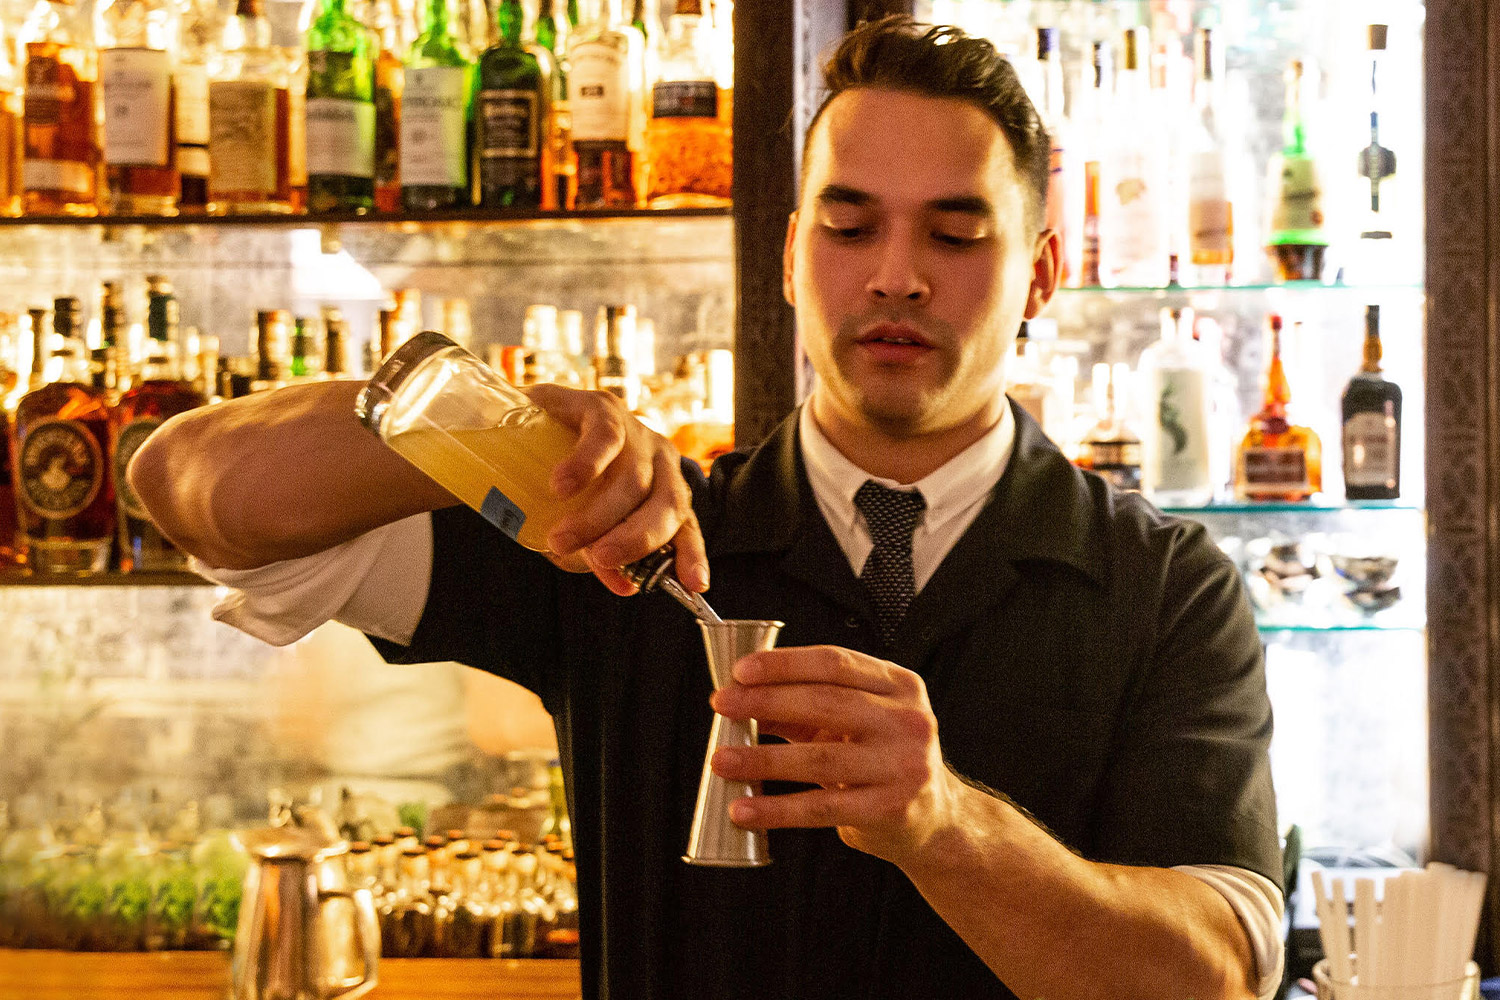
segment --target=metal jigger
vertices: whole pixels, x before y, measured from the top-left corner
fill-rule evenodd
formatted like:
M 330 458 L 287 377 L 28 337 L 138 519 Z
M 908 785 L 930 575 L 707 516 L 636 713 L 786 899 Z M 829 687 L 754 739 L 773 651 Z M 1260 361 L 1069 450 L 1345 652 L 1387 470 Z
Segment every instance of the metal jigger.
M 715 713 L 686 853 L 682 857 L 688 864 L 723 867 L 756 867 L 771 863 L 765 830 L 748 830 L 733 824 L 727 810 L 733 800 L 761 794 L 758 783 L 726 780 L 711 771 L 712 756 L 720 747 L 754 747 L 758 738 L 756 721 L 728 719 Z M 733 684 L 732 669 L 738 659 L 753 652 L 772 648 L 782 624 L 778 621 L 738 620 L 711 622 L 699 620 L 715 691 Z

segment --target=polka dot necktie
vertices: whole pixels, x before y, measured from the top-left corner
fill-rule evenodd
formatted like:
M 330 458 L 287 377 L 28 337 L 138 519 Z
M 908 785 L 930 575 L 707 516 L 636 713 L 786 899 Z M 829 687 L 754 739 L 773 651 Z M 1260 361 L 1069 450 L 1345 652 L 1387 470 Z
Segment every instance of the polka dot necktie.
M 912 538 L 917 523 L 927 505 L 920 491 L 891 489 L 867 480 L 855 494 L 854 503 L 864 517 L 874 544 L 859 576 L 876 612 L 878 628 L 887 645 L 892 644 L 898 627 L 916 593 L 912 556 Z

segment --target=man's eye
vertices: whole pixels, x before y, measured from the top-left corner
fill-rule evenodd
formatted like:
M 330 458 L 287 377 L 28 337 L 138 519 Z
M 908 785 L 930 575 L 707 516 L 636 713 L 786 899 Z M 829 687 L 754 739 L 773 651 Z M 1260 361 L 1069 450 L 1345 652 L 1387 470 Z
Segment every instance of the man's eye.
M 837 226 L 830 223 L 824 223 L 823 227 L 826 233 L 835 239 L 844 240 L 856 240 L 869 234 L 869 228 L 864 226 Z
M 983 237 L 962 235 L 942 232 L 936 232 L 932 234 L 934 239 L 945 246 L 955 248 L 967 248 L 980 243 Z

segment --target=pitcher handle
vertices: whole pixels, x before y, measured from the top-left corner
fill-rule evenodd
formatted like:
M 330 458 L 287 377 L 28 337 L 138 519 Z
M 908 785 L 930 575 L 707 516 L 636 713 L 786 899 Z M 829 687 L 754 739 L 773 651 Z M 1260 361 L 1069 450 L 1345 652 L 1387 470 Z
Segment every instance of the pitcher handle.
M 355 931 L 362 958 L 362 975 L 341 980 L 325 999 L 342 998 L 353 1000 L 375 988 L 378 983 L 378 967 L 380 952 L 379 924 L 371 893 L 367 888 L 352 890 L 329 889 L 318 891 L 320 907 L 331 898 L 346 898 L 352 901 L 356 914 Z

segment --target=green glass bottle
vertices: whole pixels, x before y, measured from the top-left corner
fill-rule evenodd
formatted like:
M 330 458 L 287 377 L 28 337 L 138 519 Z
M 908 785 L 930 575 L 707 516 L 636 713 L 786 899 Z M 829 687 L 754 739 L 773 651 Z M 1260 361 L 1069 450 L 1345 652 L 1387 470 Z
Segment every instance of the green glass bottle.
M 480 204 L 487 208 L 539 208 L 542 200 L 542 152 L 550 86 L 547 72 L 536 55 L 521 44 L 523 16 L 521 0 L 503 0 L 498 11 L 499 42 L 484 52 L 479 63 L 478 106 L 475 117 L 475 144 L 479 162 Z
M 345 0 L 321 0 L 307 33 L 308 73 L 306 100 L 306 147 L 308 178 L 308 208 L 309 212 L 370 211 L 374 206 L 374 138 L 375 134 L 374 73 L 374 41 L 368 31 L 349 11 Z
M 1274 259 L 1280 280 L 1316 280 L 1321 278 L 1328 244 L 1322 200 L 1323 196 L 1320 168 L 1307 143 L 1303 104 L 1305 65 L 1300 59 L 1292 62 L 1286 75 L 1287 95 L 1284 122 L 1285 144 L 1281 154 L 1273 162 L 1273 188 L 1277 193 L 1273 210 L 1268 250 Z
M 413 212 L 469 207 L 472 203 L 469 141 L 472 128 L 474 64 L 466 46 L 454 30 L 447 0 L 429 0 L 423 12 L 422 30 L 407 57 L 399 132 L 399 151 L 403 209 Z

